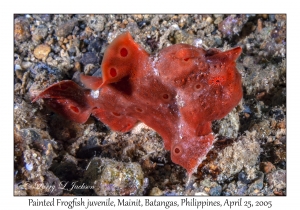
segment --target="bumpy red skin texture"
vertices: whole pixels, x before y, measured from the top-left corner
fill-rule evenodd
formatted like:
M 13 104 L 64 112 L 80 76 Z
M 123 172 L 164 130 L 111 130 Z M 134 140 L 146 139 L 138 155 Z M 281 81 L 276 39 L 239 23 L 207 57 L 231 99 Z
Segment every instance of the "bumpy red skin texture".
M 214 49 L 206 50 L 185 44 L 178 44 L 163 49 L 159 54 L 151 56 L 137 44 L 127 32 L 116 38 L 106 49 L 102 64 L 102 78 L 81 75 L 81 80 L 87 89 L 83 89 L 72 81 L 65 81 L 52 85 L 37 96 L 34 101 L 41 98 L 55 111 L 72 120 L 83 123 L 88 119 L 90 113 L 114 130 L 124 132 L 131 130 L 138 121 L 142 121 L 160 134 L 164 141 L 165 148 L 171 151 L 172 161 L 184 167 L 190 175 L 194 172 L 212 147 L 214 139 L 211 128 L 211 121 L 224 118 L 238 103 L 242 97 L 242 90 L 241 77 L 235 66 L 235 62 L 242 50 L 240 47 L 224 52 Z M 99 93 L 98 97 L 95 93 Z

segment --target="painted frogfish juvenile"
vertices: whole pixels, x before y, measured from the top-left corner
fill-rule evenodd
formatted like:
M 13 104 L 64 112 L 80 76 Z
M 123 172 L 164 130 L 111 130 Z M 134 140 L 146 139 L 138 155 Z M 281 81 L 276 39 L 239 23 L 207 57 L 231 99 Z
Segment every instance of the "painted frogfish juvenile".
M 182 166 L 187 170 L 189 177 L 196 171 L 200 163 L 205 159 L 208 152 L 213 146 L 214 138 L 211 127 L 212 121 L 223 118 L 238 104 L 242 97 L 242 91 L 241 76 L 236 68 L 236 60 L 243 50 L 239 47 L 223 52 L 217 49 L 206 50 L 186 44 L 178 44 L 165 48 L 155 55 L 150 55 L 135 42 L 128 31 L 118 36 L 106 49 L 101 66 L 102 70 L 102 77 L 89 76 L 82 74 L 80 79 L 85 88 L 83 88 L 71 80 L 62 81 L 51 86 L 41 92 L 34 98 L 33 102 L 43 98 L 45 104 L 54 111 L 71 120 L 81 123 L 85 123 L 91 114 L 113 130 L 123 132 L 129 132 L 140 120 L 160 134 L 164 141 L 165 149 L 171 151 L 171 158 L 173 162 Z

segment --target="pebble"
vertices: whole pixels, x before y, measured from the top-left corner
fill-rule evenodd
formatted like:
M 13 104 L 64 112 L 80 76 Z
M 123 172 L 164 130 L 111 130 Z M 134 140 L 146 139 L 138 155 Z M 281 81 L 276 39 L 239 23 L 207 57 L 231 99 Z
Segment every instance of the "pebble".
M 220 16 L 216 17 L 216 18 L 214 22 L 214 24 L 218 25 L 221 21 L 222 23 L 223 17 L 224 16 Z
M 286 145 L 282 144 L 276 144 L 275 146 L 274 144 L 271 150 L 271 157 L 272 157 L 275 164 L 280 163 L 278 162 L 286 161 Z
M 77 60 L 74 64 L 74 71 L 79 71 L 80 73 L 81 67 L 81 66 L 79 62 Z
M 71 36 L 70 34 L 67 38 L 68 40 L 72 40 L 73 38 L 72 34 Z
M 279 121 L 284 119 L 285 113 L 284 114 L 283 110 L 279 109 L 275 109 L 277 108 L 273 109 L 269 112 L 272 117 L 276 119 L 275 120 Z
M 27 171 L 31 171 L 33 168 L 33 164 L 31 163 L 27 163 L 26 162 L 25 167 Z
M 36 27 L 32 34 L 32 39 L 35 41 L 41 41 L 41 39 L 43 39 L 47 36 L 48 32 L 48 28 L 44 25 L 40 25 Z
M 282 189 L 286 188 L 286 170 L 279 169 L 279 170 L 274 171 L 266 175 L 266 179 L 268 183 L 270 186 L 278 189 Z
M 244 113 L 244 116 L 247 118 L 251 117 L 250 116 L 250 114 L 246 113 Z
M 271 172 L 271 171 L 275 169 L 275 166 L 270 162 L 261 162 L 260 167 L 260 168 L 263 172 L 267 174 Z
M 224 176 L 228 177 L 233 176 L 238 173 L 245 168 L 252 168 L 257 162 L 257 160 L 260 154 L 260 146 L 258 142 L 254 136 L 255 136 L 255 131 L 251 133 L 250 132 L 246 132 L 246 136 L 241 137 L 238 141 L 234 142 L 232 146 L 227 146 L 223 151 L 219 152 L 217 159 L 215 161 L 222 173 L 220 174 L 220 178 Z
M 224 20 L 218 24 L 218 30 L 222 33 L 223 37 L 227 37 L 230 38 L 233 36 L 238 34 L 242 29 L 245 23 L 247 22 L 248 18 L 246 15 L 231 15 L 227 17 Z
M 25 72 L 19 69 L 17 69 L 16 71 L 15 69 L 15 73 L 18 79 L 22 80 L 24 73 Z
M 159 25 L 160 17 L 157 15 L 155 15 L 153 19 L 151 21 L 151 25 L 155 27 L 159 27 Z
M 54 39 L 52 38 L 50 38 L 49 41 L 46 42 L 47 44 L 51 46 L 54 42 Z
M 66 49 L 67 49 L 65 45 L 61 45 L 61 48 L 66 51 Z
M 90 27 L 86 27 L 85 30 L 86 33 L 89 34 L 93 33 L 93 31 Z
M 99 142 L 101 142 L 98 137 L 92 136 L 87 141 L 86 145 L 83 146 L 79 148 L 76 154 L 76 157 L 83 159 L 86 158 L 92 158 L 94 156 L 100 156 L 101 152 L 102 154 L 102 149 L 100 144 L 99 146 Z M 92 93 L 91 91 L 91 95 L 95 95 L 94 96 L 98 93 L 93 91 Z
M 94 190 L 96 194 L 101 196 L 114 195 L 143 195 L 144 187 L 144 175 L 140 164 L 132 162 L 127 163 L 119 162 L 110 159 L 100 158 L 102 159 L 97 158 L 93 158 L 91 165 L 88 170 L 92 170 L 96 169 L 99 173 L 96 179 L 93 183 L 95 187 Z M 94 169 L 93 168 L 93 161 L 100 161 L 102 166 L 95 165 Z
M 243 183 L 240 181 L 238 181 L 237 184 L 237 186 L 235 195 L 240 196 L 242 196 L 246 195 L 248 187 L 248 185 Z
M 256 30 L 259 34 L 262 30 L 263 28 L 263 23 L 261 19 L 258 19 L 257 22 L 257 26 Z
M 275 15 L 274 14 L 270 14 L 269 17 L 269 18 L 271 22 L 275 22 Z
M 257 177 L 255 181 L 250 185 L 249 190 L 249 194 L 254 193 L 252 192 L 256 192 L 254 191 L 258 189 L 260 190 L 263 188 L 264 174 L 264 173 L 259 171 L 257 173 Z
M 87 48 L 88 51 L 91 52 L 96 52 L 96 53 L 101 51 L 102 46 L 104 42 L 100 38 L 96 38 L 90 42 Z
M 244 67 L 248 67 L 246 68 L 252 67 L 250 66 L 254 64 L 254 60 L 253 56 L 245 56 L 243 60 L 243 63 Z
M 43 14 L 41 15 L 40 16 L 41 20 L 45 22 L 47 22 L 51 21 L 52 17 L 52 15 L 48 14 Z
M 27 40 L 31 37 L 29 23 L 27 19 L 22 17 L 15 19 L 14 30 L 14 37 L 16 41 L 23 42 Z
M 149 23 L 146 21 L 141 21 L 137 23 L 140 29 L 141 29 L 147 25 Z
M 277 128 L 281 129 L 285 129 L 286 128 L 285 121 L 280 121 L 282 122 L 278 122 L 276 126 Z
M 136 34 L 140 33 L 140 30 L 136 22 L 130 22 L 126 27 L 128 31 L 132 34 Z
M 245 184 L 247 184 L 251 183 L 251 182 L 250 178 L 249 180 L 246 173 L 244 172 L 240 172 L 238 175 L 238 180 Z
M 62 70 L 59 69 L 55 67 L 51 66 L 48 65 L 42 62 L 40 62 L 34 65 L 30 68 L 31 73 L 35 75 L 40 74 L 43 72 L 46 72 L 47 76 L 49 74 L 53 75 L 59 79 L 61 80 L 63 75 L 63 74 Z
M 95 31 L 100 32 L 104 30 L 105 23 L 106 21 L 106 17 L 105 19 L 104 15 L 93 15 L 89 16 L 87 24 L 89 27 Z
M 210 25 L 213 21 L 212 17 L 208 16 L 206 19 L 207 24 L 208 22 Z
M 222 191 L 222 187 L 219 185 L 210 189 L 209 194 L 212 196 L 220 196 Z
M 64 38 L 63 43 L 66 44 L 70 41 L 66 38 Z
M 57 30 L 56 31 L 56 35 L 59 37 L 65 37 L 70 34 L 75 26 L 76 24 L 77 26 L 78 20 L 74 19 L 73 19 L 71 20 L 70 20 L 58 26 Z
M 88 53 L 83 54 L 83 56 L 80 61 L 83 65 L 91 64 L 95 64 L 99 63 L 99 57 L 95 54 L 97 53 L 91 52 L 86 52 Z
M 51 50 L 50 46 L 46 44 L 41 44 L 37 46 L 34 50 L 34 55 L 36 58 L 41 60 L 46 58 L 50 52 Z
M 152 196 L 159 196 L 163 195 L 163 192 L 157 187 L 153 187 L 155 188 L 152 188 L 149 195 Z
M 31 62 L 25 61 L 21 63 L 21 67 L 22 69 L 26 69 L 30 68 L 33 64 Z
M 209 187 L 214 187 L 218 184 L 215 182 L 211 182 L 209 178 L 205 178 L 207 179 L 202 179 L 204 180 L 200 181 L 200 185 L 206 187 L 211 188 Z

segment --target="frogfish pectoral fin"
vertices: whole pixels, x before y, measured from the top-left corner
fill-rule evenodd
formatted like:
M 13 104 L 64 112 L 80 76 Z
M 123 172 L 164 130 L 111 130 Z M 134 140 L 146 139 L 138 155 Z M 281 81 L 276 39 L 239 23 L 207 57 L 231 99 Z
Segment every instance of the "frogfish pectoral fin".
M 52 85 L 40 93 L 32 102 L 34 102 L 40 99 L 44 100 L 45 104 L 55 112 L 61 115 L 70 120 L 80 123 L 86 122 L 90 115 L 91 111 L 93 107 L 89 104 L 89 100 L 87 99 L 87 95 L 84 89 L 72 81 L 68 80 L 67 81 L 63 81 Z

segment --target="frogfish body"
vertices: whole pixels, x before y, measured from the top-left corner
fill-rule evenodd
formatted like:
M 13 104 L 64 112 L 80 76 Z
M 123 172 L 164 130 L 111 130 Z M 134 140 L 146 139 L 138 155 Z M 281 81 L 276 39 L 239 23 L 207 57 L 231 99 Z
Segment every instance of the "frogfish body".
M 225 52 L 215 49 L 206 50 L 186 44 L 178 44 L 165 48 L 155 55 L 150 55 L 136 43 L 128 32 L 120 35 L 106 48 L 102 63 L 102 77 L 87 76 L 82 74 L 80 78 L 85 88 L 83 88 L 71 80 L 62 81 L 51 86 L 41 92 L 34 98 L 33 102 L 43 98 L 46 105 L 56 112 L 71 120 L 81 123 L 85 123 L 91 114 L 115 131 L 128 132 L 135 126 L 137 122 L 141 121 L 159 133 L 163 139 L 165 148 L 171 152 L 171 158 L 173 162 L 180 165 L 186 169 L 189 175 L 196 171 L 200 163 L 205 159 L 208 152 L 213 146 L 214 138 L 211 127 L 212 121 L 223 118 L 238 104 L 242 97 L 242 89 L 241 76 L 236 68 L 236 60 L 242 52 L 242 48 L 238 47 Z

